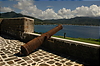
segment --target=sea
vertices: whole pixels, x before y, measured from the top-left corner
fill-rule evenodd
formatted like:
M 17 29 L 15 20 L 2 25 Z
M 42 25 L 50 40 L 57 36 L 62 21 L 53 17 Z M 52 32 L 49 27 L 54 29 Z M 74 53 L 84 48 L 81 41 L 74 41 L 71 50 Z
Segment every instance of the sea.
M 53 35 L 60 36 L 64 36 L 64 33 L 66 33 L 65 37 L 66 35 L 66 37 L 79 38 L 87 38 L 100 39 L 100 26 L 89 26 L 75 25 L 63 25 L 63 29 L 59 31 L 55 34 Z M 35 32 L 39 32 L 44 33 L 52 29 L 58 25 L 34 25 L 34 30 Z

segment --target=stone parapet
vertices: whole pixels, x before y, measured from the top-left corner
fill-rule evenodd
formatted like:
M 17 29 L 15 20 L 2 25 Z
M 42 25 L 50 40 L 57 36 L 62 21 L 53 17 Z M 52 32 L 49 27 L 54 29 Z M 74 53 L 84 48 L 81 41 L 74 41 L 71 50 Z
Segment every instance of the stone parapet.
M 16 52 L 17 54 L 20 50 L 21 45 L 25 44 L 25 43 L 18 41 L 20 40 L 16 40 L 14 39 L 16 38 L 5 35 L 2 35 L 1 37 L 0 35 L 0 66 L 83 66 L 83 64 L 78 63 L 75 61 L 71 61 L 71 60 L 55 54 L 47 51 L 44 50 L 46 49 L 40 48 L 37 49 L 29 55 L 27 56 L 23 56 L 21 57 L 17 56 Z
M 99 54 L 100 50 L 100 45 L 98 45 L 87 43 L 76 41 L 65 39 L 58 38 L 54 37 L 49 38 L 51 39 L 45 41 L 42 45 L 42 47 L 47 48 L 45 49 L 51 50 L 60 54 L 60 55 L 69 56 L 77 60 L 87 64 L 90 65 L 95 65 L 93 66 L 100 65 L 99 63 L 100 59 L 99 56 L 100 58 Z M 36 37 L 40 36 L 40 34 L 31 33 L 34 32 L 34 20 L 29 18 L 23 17 L 20 18 L 10 18 L 0 19 L 0 31 L 16 37 L 17 38 L 18 38 L 24 42 L 27 42 L 35 38 Z
M 88 43 L 77 41 L 76 41 L 65 39 L 53 37 L 51 37 L 51 38 L 43 43 L 42 46 L 43 47 L 47 49 L 55 52 L 60 53 L 60 55 L 69 56 L 73 58 L 73 59 L 77 59 L 77 60 L 82 62 L 83 63 L 87 64 L 88 65 L 99 65 L 100 57 L 99 59 L 100 55 L 99 57 L 100 47 L 100 45 L 99 45 Z M 31 33 L 27 32 L 29 33 L 24 33 L 24 39 L 21 39 L 26 42 L 27 42 L 32 39 L 36 37 L 40 36 L 40 34 Z
M 25 17 L 20 17 L 16 18 L 8 18 L 0 19 L 0 23 L 1 31 L 2 32 L 9 34 L 18 38 L 22 38 L 24 32 L 34 32 L 34 19 L 32 19 Z

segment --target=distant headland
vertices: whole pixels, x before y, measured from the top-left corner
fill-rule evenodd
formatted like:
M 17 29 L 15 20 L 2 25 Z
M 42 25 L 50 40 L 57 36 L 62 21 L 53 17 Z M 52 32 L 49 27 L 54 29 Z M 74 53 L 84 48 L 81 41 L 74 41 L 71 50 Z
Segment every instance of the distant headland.
M 70 25 L 82 25 L 95 26 L 100 26 L 100 16 L 96 17 L 77 17 L 69 19 L 55 19 L 47 20 L 43 20 L 30 16 L 24 15 L 20 13 L 18 13 L 11 11 L 12 12 L 0 13 L 0 18 L 11 18 L 22 17 L 26 17 L 31 18 L 35 20 L 35 25 L 49 25 L 53 24 L 51 25 L 57 24 Z

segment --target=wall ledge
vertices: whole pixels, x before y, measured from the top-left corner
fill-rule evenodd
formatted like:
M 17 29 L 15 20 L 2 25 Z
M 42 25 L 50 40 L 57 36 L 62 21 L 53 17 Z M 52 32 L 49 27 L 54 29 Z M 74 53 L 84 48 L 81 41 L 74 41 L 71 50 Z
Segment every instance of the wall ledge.
M 72 42 L 76 44 L 80 44 L 86 46 L 95 47 L 100 48 L 100 45 L 89 43 L 78 41 L 66 39 L 56 37 L 52 37 L 49 39 L 53 39 L 62 41 L 66 43 L 67 42 Z M 36 35 L 37 36 L 41 36 L 41 34 L 32 33 L 28 32 L 25 33 L 27 34 Z
M 55 37 L 51 37 L 51 38 L 64 41 L 66 42 L 69 41 L 67 42 L 72 42 L 84 45 L 92 46 L 99 47 L 100 49 L 100 45 L 96 45 L 96 44 L 89 43 L 78 41 L 66 39 Z

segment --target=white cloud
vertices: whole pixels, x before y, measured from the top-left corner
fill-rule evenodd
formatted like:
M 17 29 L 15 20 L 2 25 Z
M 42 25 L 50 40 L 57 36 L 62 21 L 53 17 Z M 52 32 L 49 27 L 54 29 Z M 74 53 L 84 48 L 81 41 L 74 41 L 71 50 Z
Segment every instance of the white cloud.
M 49 7 L 54 7 L 52 6 L 46 6 Z
M 9 7 L 1 7 L 0 10 L 0 12 L 8 12 L 15 11 Z
M 58 13 L 55 13 L 53 9 L 47 9 L 44 11 L 41 10 L 36 7 L 36 4 L 35 6 L 31 0 L 21 0 L 23 1 L 19 1 L 17 5 L 13 6 L 15 7 L 22 10 L 21 13 L 27 15 L 35 17 L 41 19 L 56 19 L 63 18 L 60 16 L 56 14 Z
M 84 6 L 78 7 L 74 10 L 72 11 L 69 9 L 64 8 L 59 10 L 58 13 L 60 15 L 65 18 L 70 18 L 77 17 L 88 16 L 89 17 L 100 16 L 100 6 L 94 5 L 92 5 L 89 7 Z
M 91 7 L 86 7 L 84 6 L 78 7 L 73 11 L 76 15 L 74 16 L 87 16 L 91 17 L 92 16 L 100 16 L 99 12 L 100 14 L 100 6 L 94 5 L 89 6 Z
M 100 6 L 94 5 L 92 5 L 89 7 L 84 6 L 78 7 L 74 10 L 63 8 L 57 11 L 59 12 L 57 13 L 52 9 L 47 9 L 44 11 L 41 10 L 36 7 L 36 4 L 35 6 L 32 0 L 18 0 L 18 4 L 14 5 L 16 6 L 13 6 L 21 10 L 21 13 L 27 15 L 35 17 L 41 19 L 62 19 L 63 18 L 68 19 L 76 17 L 89 16 L 89 17 L 92 16 L 100 16 Z M 52 6 L 47 6 L 50 7 Z
M 30 6 L 28 7 L 33 6 L 33 1 L 31 0 L 17 0 L 19 1 L 17 5 L 15 5 L 13 6 L 19 9 L 23 9 L 21 10 L 25 9 L 24 10 L 29 8 L 26 7 Z
M 69 19 L 69 18 L 73 18 L 74 16 L 71 10 L 70 9 L 62 8 L 64 9 L 60 9 L 58 12 L 58 15 L 62 16 L 62 18 Z

